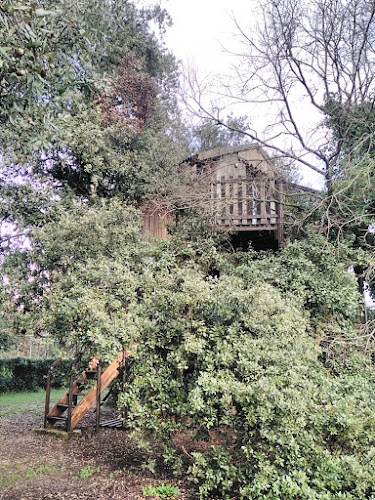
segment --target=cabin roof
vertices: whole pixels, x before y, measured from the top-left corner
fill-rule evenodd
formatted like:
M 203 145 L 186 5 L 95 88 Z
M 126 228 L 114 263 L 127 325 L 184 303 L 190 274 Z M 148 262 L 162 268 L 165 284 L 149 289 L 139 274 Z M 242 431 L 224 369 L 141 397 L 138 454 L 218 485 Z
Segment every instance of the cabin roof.
M 186 159 L 183 163 L 190 163 L 191 165 L 200 163 L 205 164 L 210 160 L 219 160 L 223 157 L 229 155 L 253 150 L 261 154 L 261 155 L 271 168 L 280 178 L 284 176 L 279 172 L 275 166 L 273 161 L 263 148 L 256 143 L 247 143 L 242 145 L 230 146 L 222 146 L 198 153 Z
M 185 162 L 192 164 L 201 162 L 205 163 L 209 160 L 218 159 L 227 155 L 248 151 L 255 150 L 261 153 L 261 154 L 278 176 L 292 188 L 309 193 L 316 194 L 321 194 L 322 190 L 313 188 L 296 183 L 292 183 L 287 181 L 282 173 L 276 168 L 273 160 L 263 148 L 257 143 L 245 143 L 245 144 L 233 146 L 222 146 L 198 153 L 188 158 Z
M 206 160 L 222 156 L 229 154 L 236 153 L 244 151 L 253 150 L 255 149 L 260 150 L 260 146 L 255 143 L 245 143 L 247 144 L 232 146 L 221 146 L 205 151 L 200 152 L 197 156 L 199 160 Z M 270 158 L 265 155 L 264 151 L 261 153 L 268 159 Z

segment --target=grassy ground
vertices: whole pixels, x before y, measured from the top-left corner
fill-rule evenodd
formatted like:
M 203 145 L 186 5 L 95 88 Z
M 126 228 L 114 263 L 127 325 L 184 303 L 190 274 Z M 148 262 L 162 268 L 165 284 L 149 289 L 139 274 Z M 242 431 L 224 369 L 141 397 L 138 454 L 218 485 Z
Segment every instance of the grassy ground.
M 53 499 L 88 500 L 93 498 L 100 500 L 119 498 L 126 500 L 145 500 L 162 486 L 162 491 L 178 488 L 181 494 L 176 496 L 175 500 L 193 499 L 194 495 L 187 496 L 188 489 L 185 482 L 176 480 L 163 468 L 160 451 L 156 448 L 146 452 L 140 451 L 124 430 L 103 429 L 98 433 L 94 433 L 95 421 L 95 414 L 88 415 L 82 423 L 81 433 L 68 440 L 55 438 L 54 436 L 36 434 L 33 429 L 43 427 L 45 393 L 41 391 L 36 393 L 24 393 L 0 395 L 0 500 L 42 500 Z M 52 391 L 51 404 L 61 396 L 64 390 Z M 150 469 L 155 469 L 156 473 L 151 473 Z
M 10 416 L 22 412 L 26 408 L 29 413 L 31 412 L 36 413 L 39 415 L 45 401 L 45 391 L 43 390 L 36 392 L 28 392 L 18 393 L 0 394 L 0 418 Z M 64 391 L 64 389 L 53 389 L 51 392 L 51 401 L 56 401 Z

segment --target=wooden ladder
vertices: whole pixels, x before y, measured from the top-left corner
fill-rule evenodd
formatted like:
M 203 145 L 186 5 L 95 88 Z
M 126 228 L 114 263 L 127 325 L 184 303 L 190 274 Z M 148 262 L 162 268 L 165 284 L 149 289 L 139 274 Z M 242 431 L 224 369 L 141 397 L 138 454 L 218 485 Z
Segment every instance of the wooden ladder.
M 99 429 L 101 395 L 110 384 L 118 377 L 120 368 L 125 366 L 125 362 L 127 358 L 131 357 L 131 353 L 125 350 L 121 355 L 116 358 L 106 369 L 103 373 L 98 358 L 93 358 L 88 369 L 83 372 L 82 377 L 76 380 L 71 379 L 70 387 L 55 405 L 50 409 L 51 372 L 47 376 L 47 385 L 45 411 L 44 428 L 49 429 L 53 429 L 56 422 L 65 423 L 67 432 L 74 430 L 78 424 L 96 402 L 97 407 L 96 414 L 96 428 Z M 82 392 L 80 387 L 90 376 L 91 375 L 97 373 L 97 382 L 93 388 L 85 395 L 81 401 L 77 404 L 77 398 Z M 63 414 L 67 411 L 67 415 Z

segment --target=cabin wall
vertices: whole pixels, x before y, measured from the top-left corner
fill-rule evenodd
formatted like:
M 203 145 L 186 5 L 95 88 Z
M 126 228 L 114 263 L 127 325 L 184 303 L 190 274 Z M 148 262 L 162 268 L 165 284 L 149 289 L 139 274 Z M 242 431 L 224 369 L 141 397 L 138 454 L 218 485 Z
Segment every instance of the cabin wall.
M 143 214 L 143 225 L 142 232 L 146 235 L 149 240 L 155 239 L 165 239 L 169 238 L 167 227 L 172 221 L 171 216 L 163 214 L 159 211 L 148 211 Z
M 283 187 L 273 166 L 257 149 L 247 151 L 235 152 L 212 161 L 210 167 L 212 181 L 211 186 L 211 194 L 214 210 L 217 214 L 217 221 L 218 225 L 233 229 L 235 231 L 274 231 L 279 242 L 283 240 L 283 209 L 281 199 L 283 195 Z

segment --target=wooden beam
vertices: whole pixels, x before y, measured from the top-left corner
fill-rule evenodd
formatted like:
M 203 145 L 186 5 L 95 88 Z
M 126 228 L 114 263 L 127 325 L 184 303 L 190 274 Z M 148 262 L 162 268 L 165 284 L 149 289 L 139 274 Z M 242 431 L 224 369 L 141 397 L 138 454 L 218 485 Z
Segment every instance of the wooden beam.
M 48 371 L 46 383 L 46 390 L 45 409 L 44 424 L 44 428 L 46 429 L 48 424 L 47 417 L 48 414 L 50 409 L 50 401 L 51 385 L 51 381 L 52 377 L 50 371 Z
M 69 391 L 68 398 L 68 406 L 67 411 L 68 409 L 67 416 L 66 427 L 66 431 L 69 432 L 71 431 L 71 417 L 72 413 L 73 397 L 73 389 L 74 383 L 73 376 L 71 376 L 70 379 Z
M 277 230 L 277 226 L 275 225 L 267 225 L 263 226 L 223 226 L 223 228 L 229 230 L 227 231 L 235 233 L 238 232 L 255 232 L 268 231 L 272 231 L 276 232 Z

